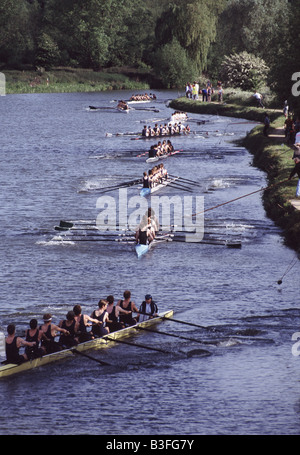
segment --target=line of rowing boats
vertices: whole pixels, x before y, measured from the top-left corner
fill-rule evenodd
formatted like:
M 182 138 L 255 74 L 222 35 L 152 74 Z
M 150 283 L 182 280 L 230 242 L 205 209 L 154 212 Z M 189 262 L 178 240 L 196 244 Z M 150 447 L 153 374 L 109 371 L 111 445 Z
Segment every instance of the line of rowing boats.
M 65 349 L 61 351 L 51 354 L 47 354 L 42 357 L 27 361 L 19 365 L 13 364 L 8 364 L 0 366 L 0 378 L 2 378 L 37 368 L 55 362 L 74 357 L 75 354 L 84 352 L 90 350 L 97 350 L 97 349 L 110 347 L 112 343 L 117 342 L 123 338 L 128 337 L 138 332 L 138 328 L 147 327 L 172 317 L 173 315 L 173 310 L 163 312 L 159 313 L 158 317 L 141 322 L 133 326 L 130 326 L 115 332 L 110 333 L 101 337 L 79 344 L 74 348 Z

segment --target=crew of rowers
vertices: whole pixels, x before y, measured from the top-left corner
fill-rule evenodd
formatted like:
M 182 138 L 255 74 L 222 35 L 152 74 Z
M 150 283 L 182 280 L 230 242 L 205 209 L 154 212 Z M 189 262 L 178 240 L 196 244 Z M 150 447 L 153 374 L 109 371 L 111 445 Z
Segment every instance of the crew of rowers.
M 130 97 L 130 101 L 141 101 L 156 100 L 156 95 L 151 93 L 149 96 L 146 92 L 145 94 L 141 94 L 133 95 Z
M 143 217 L 136 231 L 136 235 L 135 236 L 136 242 L 145 245 L 151 243 L 155 238 L 158 231 L 160 227 L 159 222 L 155 214 L 155 212 L 152 208 L 148 208 Z
M 181 122 L 178 123 L 173 124 L 171 123 L 162 125 L 154 124 L 156 125 L 152 128 L 151 126 L 144 125 L 143 129 L 142 130 L 142 136 L 145 137 L 166 136 L 169 136 L 179 134 L 183 134 L 181 133 L 187 134 L 191 131 L 189 125 L 184 126 Z
M 163 163 L 161 163 L 156 166 L 155 166 L 147 172 L 145 171 L 143 174 L 143 188 L 152 188 L 156 186 L 157 184 L 161 183 L 168 178 L 168 173 L 166 168 L 165 168 Z
M 117 109 L 124 110 L 128 110 L 129 108 L 127 104 L 124 100 L 121 100 L 118 102 Z
M 187 120 L 188 117 L 186 112 L 180 111 L 173 111 L 175 112 L 171 114 L 171 120 L 173 121 L 181 119 L 182 120 Z
M 90 316 L 82 313 L 82 309 L 80 305 L 75 305 L 72 310 L 67 313 L 66 318 L 60 321 L 58 325 L 52 324 L 52 315 L 49 313 L 43 315 L 43 324 L 39 326 L 37 319 L 32 319 L 29 324 L 29 328 L 26 330 L 24 339 L 16 335 L 16 328 L 14 324 L 9 324 L 7 328 L 7 337 L 5 338 L 6 358 L 5 364 L 11 363 L 16 364 L 20 364 L 26 361 L 66 349 L 74 348 L 80 343 L 88 341 L 135 324 L 156 316 L 158 312 L 157 306 L 153 300 L 151 295 L 147 294 L 139 309 L 131 299 L 131 292 L 127 289 L 123 294 L 123 299 L 120 299 L 115 306 L 113 295 L 109 295 L 106 299 L 101 299 L 98 303 L 98 308 L 94 310 Z M 24 355 L 19 353 L 20 347 L 25 347 Z M 60 334 L 58 342 L 55 339 L 58 333 Z M 133 313 L 137 314 L 133 317 Z
M 149 153 L 149 158 L 157 157 L 161 156 L 168 155 L 174 152 L 174 147 L 171 142 L 170 140 L 163 140 L 162 142 L 160 141 L 156 144 L 151 146 L 148 153 Z

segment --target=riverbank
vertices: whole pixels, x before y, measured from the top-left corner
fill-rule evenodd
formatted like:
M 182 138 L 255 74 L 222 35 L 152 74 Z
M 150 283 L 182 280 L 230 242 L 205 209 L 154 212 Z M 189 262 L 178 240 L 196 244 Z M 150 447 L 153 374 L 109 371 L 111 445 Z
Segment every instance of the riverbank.
M 95 92 L 111 90 L 125 90 L 142 91 L 149 90 L 150 87 L 148 79 L 148 73 L 134 69 L 126 68 L 115 70 L 113 69 L 99 72 L 88 69 L 62 68 L 56 68 L 49 71 L 42 69 L 39 71 L 33 71 L 2 70 L 6 80 L 6 94 L 41 93 L 59 93 L 82 92 Z
M 283 127 L 285 118 L 281 110 L 271 108 L 265 109 L 242 105 L 237 103 L 216 103 L 218 102 L 207 103 L 200 101 L 195 101 L 184 98 L 180 98 L 171 102 L 169 106 L 176 110 L 211 115 L 217 115 L 248 119 L 261 123 L 250 132 L 242 142 L 243 146 L 248 149 L 253 156 L 253 165 L 266 172 L 268 181 L 267 188 L 263 193 L 263 204 L 267 214 L 275 223 L 283 229 L 285 244 L 297 251 L 300 249 L 300 211 L 296 208 L 295 197 L 297 178 L 295 177 L 290 181 L 287 180 L 294 165 L 292 158 L 293 154 L 293 149 L 286 144 Z M 271 119 L 271 125 L 268 137 L 263 136 L 263 120 L 266 111 Z

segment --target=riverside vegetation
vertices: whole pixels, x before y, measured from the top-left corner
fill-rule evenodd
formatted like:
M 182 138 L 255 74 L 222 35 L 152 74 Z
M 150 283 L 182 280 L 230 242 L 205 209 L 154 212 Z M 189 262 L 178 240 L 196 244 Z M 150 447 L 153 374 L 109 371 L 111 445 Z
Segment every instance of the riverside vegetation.
M 149 85 L 146 79 L 149 76 L 142 71 L 134 70 L 134 78 L 133 75 L 133 70 L 129 68 L 125 68 L 107 71 L 94 71 L 90 69 L 81 69 L 57 67 L 47 71 L 43 69 L 37 71 L 33 70 L 22 71 L 14 70 L 3 70 L 6 80 L 6 94 L 29 93 L 51 93 L 84 92 L 96 92 L 110 90 L 121 90 L 125 89 L 140 90 L 149 90 Z
M 287 181 L 294 164 L 292 158 L 294 150 L 286 144 L 283 127 L 285 120 L 282 109 L 275 109 L 275 101 L 270 94 L 268 100 L 268 108 L 264 109 L 254 107 L 250 92 L 240 92 L 227 88 L 224 92 L 224 103 L 213 102 L 209 103 L 185 98 L 180 98 L 172 101 L 169 106 L 178 110 L 202 114 L 218 115 L 248 119 L 260 123 L 239 143 L 247 148 L 253 156 L 253 165 L 263 170 L 267 175 L 267 188 L 263 193 L 263 203 L 267 214 L 276 224 L 282 228 L 286 245 L 298 251 L 300 247 L 300 211 L 294 208 L 290 201 L 295 198 L 297 180 L 295 176 L 292 180 Z M 265 137 L 263 133 L 263 121 L 266 111 L 269 115 L 271 122 L 269 136 Z

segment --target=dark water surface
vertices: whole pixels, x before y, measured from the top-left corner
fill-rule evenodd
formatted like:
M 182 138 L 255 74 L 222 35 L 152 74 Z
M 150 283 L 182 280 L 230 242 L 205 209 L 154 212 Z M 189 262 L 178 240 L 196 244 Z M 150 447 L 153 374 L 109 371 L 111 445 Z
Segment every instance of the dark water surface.
M 174 309 L 174 318 L 202 325 L 203 329 L 166 321 L 156 329 L 204 342 L 200 343 L 146 332 L 135 337 L 137 342 L 160 347 L 170 353 L 164 354 L 131 346 L 114 345 L 109 349 L 91 352 L 94 357 L 108 361 L 113 366 L 103 367 L 89 359 L 77 358 L 0 380 L 0 434 L 40 434 L 139 435 L 298 434 L 300 424 L 299 357 L 292 354 L 292 335 L 299 330 L 299 299 L 295 285 L 299 276 L 299 266 L 293 251 L 284 246 L 280 232 L 265 215 L 259 192 L 205 213 L 205 239 L 242 241 L 242 249 L 232 249 L 220 245 L 171 242 L 158 244 L 141 260 L 137 259 L 132 244 L 94 240 L 88 242 L 78 241 L 88 231 L 67 234 L 70 242 L 63 241 L 65 234 L 53 230 L 60 220 L 95 220 L 99 212 L 96 206 L 100 188 L 137 178 L 148 168 L 144 157 L 137 158 L 153 141 L 134 140 L 132 135 L 115 137 L 116 132 L 139 132 L 144 125 L 168 121 L 172 112 L 166 105 L 168 99 L 177 97 L 177 93 L 160 91 L 156 103 L 137 106 L 146 108 L 155 107 L 159 112 L 136 110 L 125 114 L 112 110 L 88 111 L 88 105 L 113 107 L 112 99 L 127 98 L 131 93 L 9 95 L 0 99 L 1 123 L 1 166 L 0 177 L 1 249 L 0 328 L 4 332 L 8 323 L 14 322 L 21 336 L 33 316 L 40 321 L 47 310 L 53 314 L 53 322 L 57 324 L 76 303 L 82 304 L 85 313 L 90 314 L 100 298 L 113 294 L 117 300 L 126 288 L 131 290 L 133 300 L 139 305 L 147 292 L 151 292 L 161 310 Z M 194 135 L 173 139 L 173 145 L 184 152 L 164 161 L 169 172 L 201 183 L 201 187 L 193 187 L 194 195 L 203 196 L 206 209 L 267 186 L 265 175 L 251 165 L 253 157 L 244 149 L 231 141 L 243 137 L 254 125 L 243 120 L 212 116 L 191 115 L 189 122 Z M 184 197 L 191 194 L 175 188 L 166 188 L 160 195 Z M 128 190 L 128 198 L 139 195 L 135 186 Z M 201 348 L 210 351 L 210 356 L 201 356 Z M 276 283 L 285 274 L 282 285 Z M 113 198 L 118 193 L 106 193 Z

